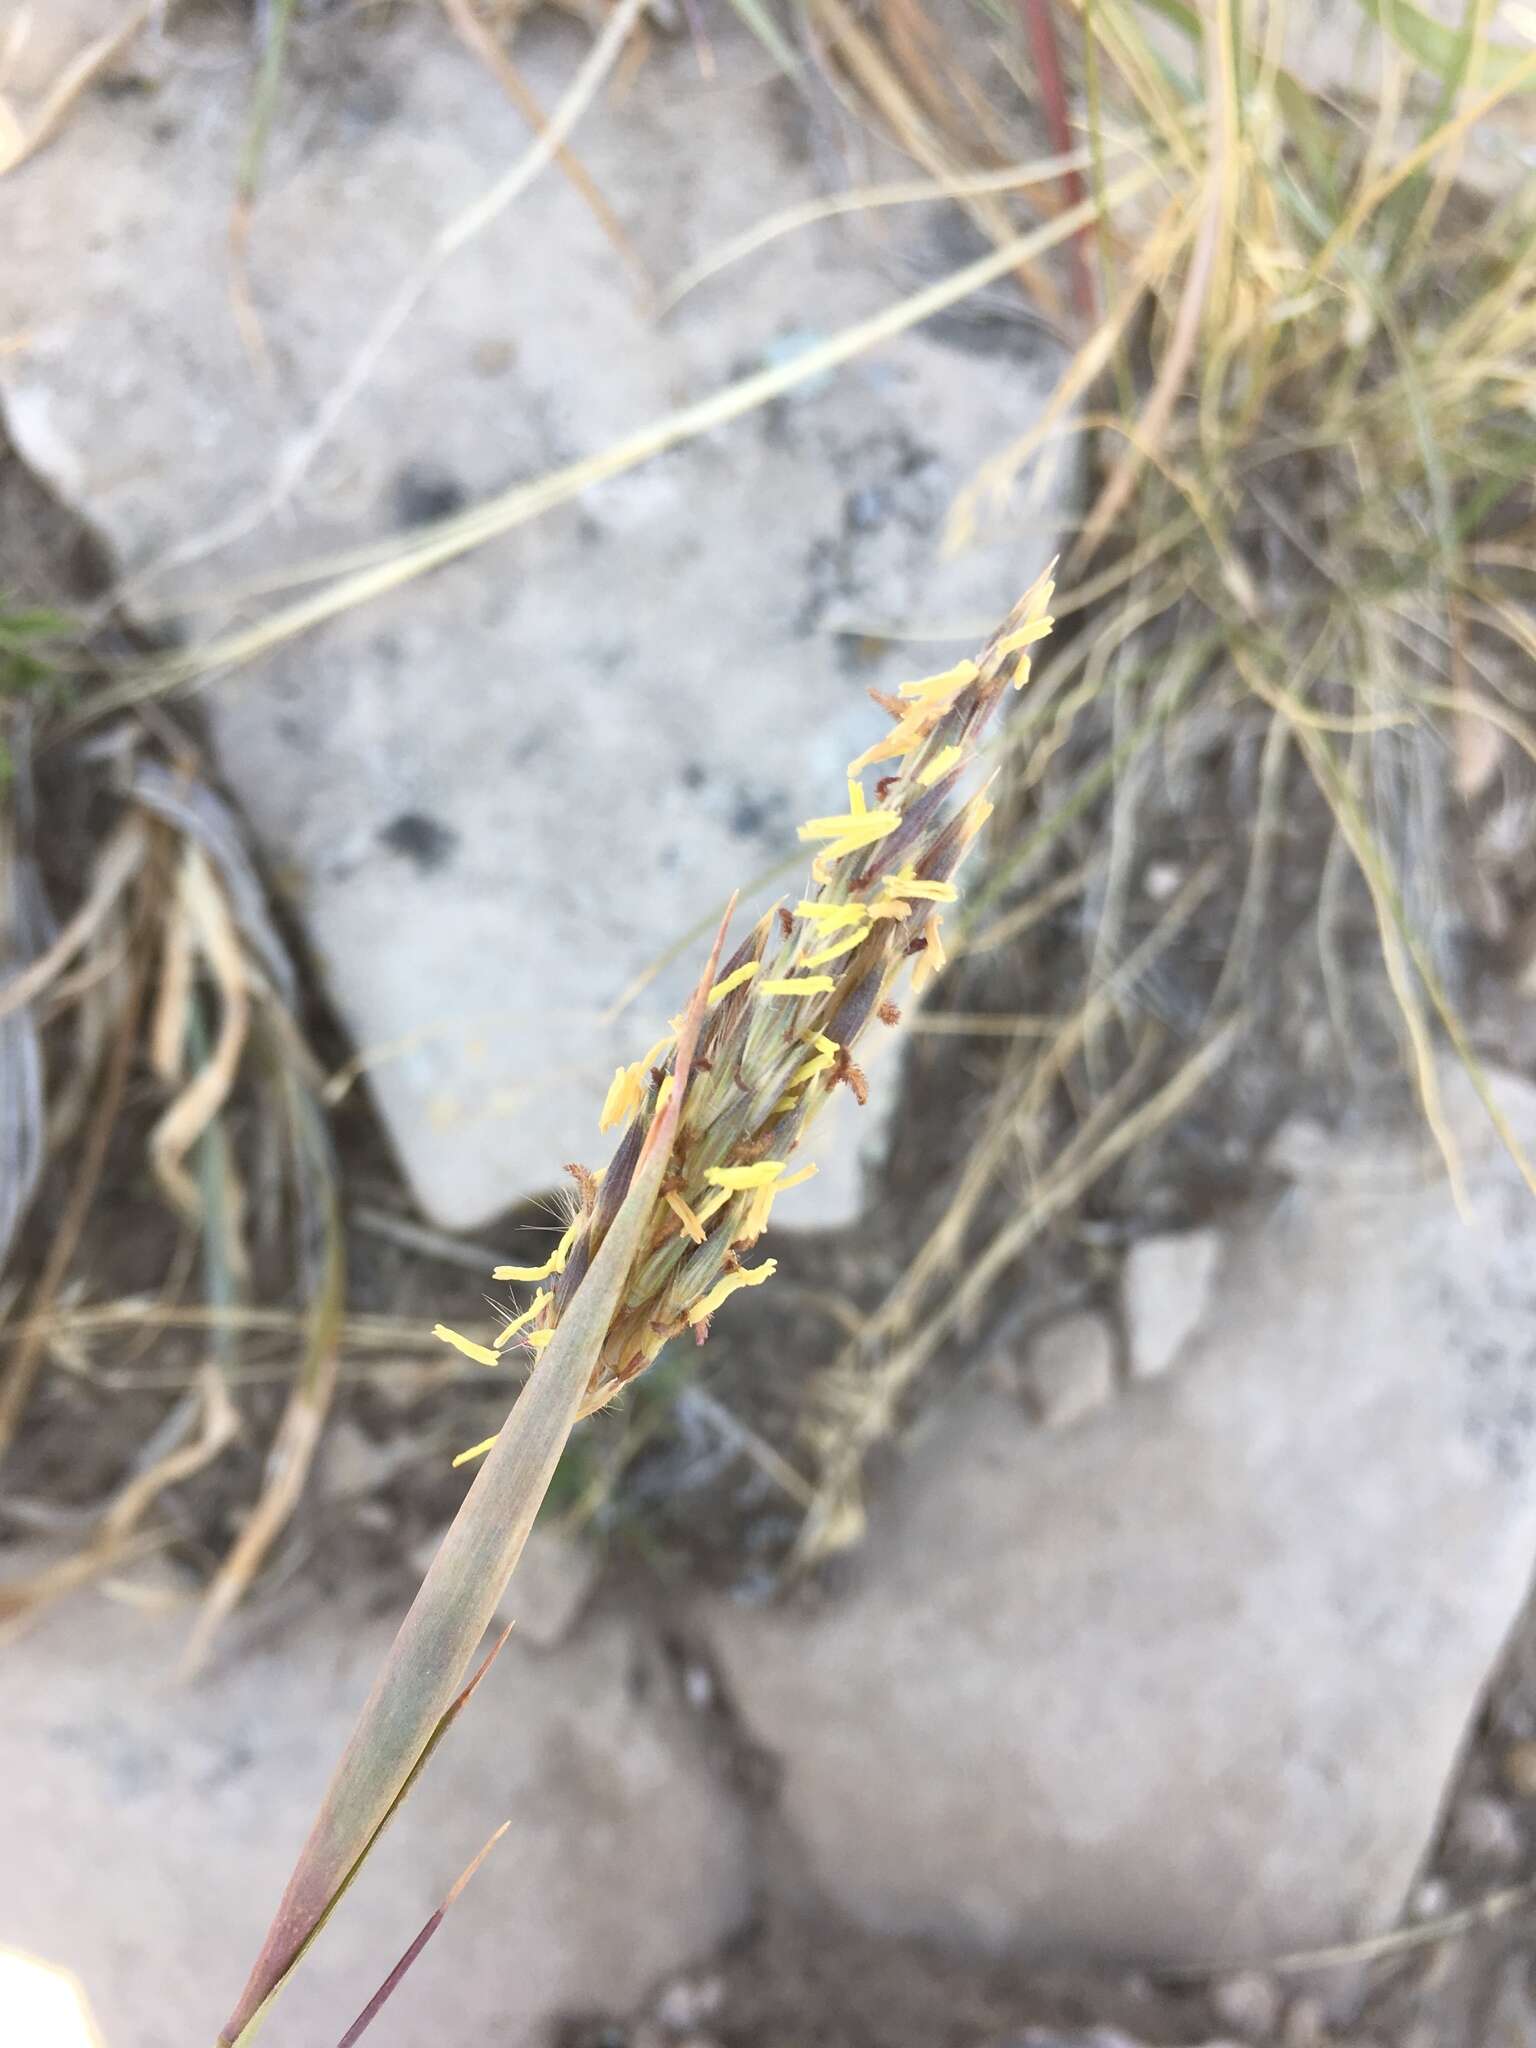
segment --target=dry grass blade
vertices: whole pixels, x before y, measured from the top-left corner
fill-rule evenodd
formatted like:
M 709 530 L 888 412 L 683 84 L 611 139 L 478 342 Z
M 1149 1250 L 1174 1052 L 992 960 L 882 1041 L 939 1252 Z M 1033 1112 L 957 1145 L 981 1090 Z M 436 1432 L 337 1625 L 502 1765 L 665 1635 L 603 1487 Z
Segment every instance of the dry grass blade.
M 219 1370 L 209 1363 L 201 1369 L 195 1388 L 175 1419 L 178 1440 L 196 1419 L 201 1426 L 191 1441 L 175 1440 L 158 1458 L 124 1485 L 103 1515 L 89 1542 L 79 1551 L 27 1579 L 8 1582 L 0 1593 L 0 1624 L 9 1632 L 37 1617 L 46 1606 L 158 1546 L 159 1538 L 144 1539 L 139 1526 L 162 1493 L 199 1473 L 222 1453 L 239 1432 L 239 1420 Z
M 134 39 L 158 12 L 165 13 L 175 0 L 137 0 L 122 21 L 87 44 L 65 68 L 48 93 L 28 129 L 12 122 L 8 139 L 0 131 L 0 178 L 16 170 L 57 135 L 73 106 L 97 78 Z
M 1219 883 L 1219 867 L 1208 861 L 1191 877 L 1145 939 L 1129 953 L 1068 1019 L 1053 1018 L 1050 1041 L 1038 1058 L 1010 1076 L 988 1120 L 988 1137 L 974 1148 L 934 1230 L 861 1337 L 864 1347 L 878 1346 L 908 1329 L 930 1289 L 960 1264 L 965 1240 L 980 1212 L 982 1201 L 1017 1145 L 1017 1133 L 1039 1114 L 1052 1088 L 1059 1082 L 1087 1038 L 1117 1003 L 1123 988 L 1133 985 L 1177 938 Z M 833 1370 L 834 1376 L 859 1372 L 863 1353 L 855 1346 Z
M 338 2048 L 354 2048 L 436 1932 L 449 1911 L 511 1825 L 509 1820 L 494 1831 L 471 1862 L 454 1882 L 440 1905 L 429 1918 L 357 2019 L 349 2028 L 338 2044 Z
M 228 228 L 231 299 L 238 329 L 251 364 L 270 389 L 275 383 L 276 371 L 250 286 L 249 241 L 252 216 L 257 201 L 271 128 L 274 121 L 296 0 L 272 0 L 264 11 L 265 44 L 253 93 L 248 127 Z
M 888 62 L 879 42 L 840 0 L 813 0 L 812 11 L 830 46 L 913 158 L 942 182 L 955 182 L 961 170 L 940 133 L 916 104 L 896 69 Z M 983 232 L 1001 249 L 1016 239 L 1008 213 L 988 194 L 977 194 L 964 202 Z M 1060 297 L 1051 279 L 1028 258 L 1019 260 L 1012 266 L 1022 287 L 1052 316 L 1060 312 Z
M 438 524 L 406 543 L 370 548 L 303 572 L 301 582 L 322 573 L 335 578 L 316 594 L 280 609 L 261 622 L 129 672 L 121 681 L 98 692 L 65 729 L 93 722 L 111 711 L 243 666 L 329 619 L 424 575 L 639 464 L 733 421 L 931 318 L 1002 276 L 1024 258 L 1042 254 L 1097 217 L 1101 201 L 1090 201 L 891 307 L 774 367 L 739 380 L 709 398 L 668 415 L 603 451 Z M 1152 172 L 1135 172 L 1112 187 L 1102 203 L 1113 204 L 1151 181 Z
M 1536 82 L 1536 50 L 1531 50 L 1501 79 L 1475 98 L 1463 105 L 1455 115 L 1431 131 L 1420 143 L 1396 159 L 1388 170 L 1368 182 L 1315 259 L 1315 275 L 1326 278 L 1332 267 L 1353 244 L 1363 228 L 1394 193 L 1453 146 L 1508 97 Z
M 1207 172 L 1207 189 L 1173 326 L 1151 392 L 1132 435 L 1083 524 L 1070 558 L 1075 567 L 1088 558 L 1119 516 L 1130 497 L 1137 472 L 1148 451 L 1159 447 L 1196 351 L 1227 220 L 1233 121 L 1226 117 L 1213 125 L 1218 139 Z M 1213 104 L 1229 107 L 1235 90 L 1226 56 L 1227 34 L 1208 32 L 1206 39 L 1211 61 Z M 1226 21 L 1224 4 L 1216 12 Z
M 444 11 L 462 41 L 484 64 L 536 134 L 543 134 L 548 124 L 548 116 L 501 43 L 476 10 L 473 0 L 440 0 Z M 648 272 L 609 204 L 583 164 L 563 142 L 554 149 L 554 161 L 584 201 L 603 232 L 625 264 L 648 303 L 655 289 Z
M 1345 777 L 1320 734 L 1301 729 L 1302 745 L 1371 894 L 1387 967 L 1411 1043 L 1421 1102 L 1464 1215 L 1469 1213 L 1457 1150 L 1442 1110 L 1429 1037 L 1409 965 L 1425 989 L 1447 1035 L 1503 1145 L 1531 1191 L 1536 1196 L 1536 1170 L 1487 1081 L 1485 1070 L 1425 947 L 1406 916 L 1399 891 Z
M 824 199 L 806 202 L 772 215 L 732 238 L 673 278 L 658 301 L 658 313 L 665 314 L 700 285 L 782 237 L 827 220 L 893 207 L 942 202 L 1029 189 L 1085 167 L 1090 159 L 1085 149 L 984 173 L 959 174 L 939 180 L 911 180 L 855 188 Z M 936 638 L 980 637 L 945 633 Z
M 215 1634 L 244 1595 L 300 1499 L 331 1404 L 338 1376 L 346 1290 L 345 1242 L 335 1165 L 323 1121 L 303 1076 L 296 1072 L 280 1033 L 277 1053 L 298 1165 L 298 1184 L 310 1214 L 307 1227 L 309 1262 L 315 1268 L 303 1355 L 267 1460 L 264 1488 L 209 1588 L 183 1657 L 183 1674 L 191 1676 L 202 1666 Z
M 877 1441 L 890 1433 L 899 1400 L 942 1343 L 962 1323 L 988 1289 L 1049 1225 L 1081 1199 L 1112 1166 L 1180 1114 L 1231 1056 L 1241 1041 L 1244 1020 L 1235 1017 L 1222 1026 L 1164 1085 L 1136 1109 L 1131 1106 L 1155 1044 L 1145 1038 L 1142 1054 L 1033 1189 L 1027 1202 L 967 1266 L 962 1284 L 951 1290 L 918 1331 L 869 1371 L 854 1356 L 825 1389 L 838 1411 L 821 1447 L 822 1472 L 816 1502 L 797 1539 L 794 1560 L 802 1569 L 856 1540 L 864 1527 L 858 1486 L 866 1454 Z
M 5 1611 L 17 1624 L 32 1618 L 50 1602 L 115 1569 L 147 1547 L 140 1525 L 163 1493 L 188 1481 L 214 1462 L 239 1432 L 239 1419 L 230 1394 L 229 1371 L 234 1351 L 234 1335 L 225 1323 L 211 1325 L 209 1355 L 183 1395 L 141 1453 L 138 1470 L 117 1492 L 84 1548 L 30 1579 L 6 1588 Z M 229 1150 L 221 1124 L 212 1121 L 198 1141 L 204 1276 L 210 1303 L 226 1309 L 234 1300 L 227 1198 L 231 1177 Z M 199 997 L 190 997 L 185 1020 L 189 1053 L 197 1060 L 208 1056 Z
M 143 998 L 143 976 L 137 973 L 121 1017 L 89 1129 L 78 1160 L 70 1193 L 52 1238 L 29 1305 L 28 1326 L 18 1342 L 0 1384 L 0 1464 L 5 1459 L 44 1357 L 44 1335 L 47 1319 L 72 1260 L 98 1186 L 135 1049 L 138 1018 Z
M 426 258 L 403 284 L 358 347 L 339 382 L 319 408 L 309 430 L 283 460 L 268 503 L 259 509 L 258 517 L 284 503 L 332 435 L 344 411 L 366 383 L 375 366 L 451 258 L 503 213 L 553 161 L 617 60 L 642 11 L 645 0 L 618 0 L 552 117 L 539 128 L 530 147 L 494 185 L 439 232 Z
M 42 995 L 102 926 L 139 870 L 146 851 L 146 837 L 140 821 L 130 818 L 117 828 L 98 855 L 87 895 L 47 948 L 0 986 L 0 1019 L 21 1010 Z
M 160 1182 L 182 1214 L 195 1218 L 199 1208 L 197 1189 L 181 1162 L 221 1109 L 233 1086 L 246 1041 L 251 1011 L 245 958 L 228 908 L 199 849 L 189 844 L 184 849 L 174 914 L 185 920 L 191 944 L 205 960 L 219 989 L 221 1001 L 219 1029 L 212 1051 L 157 1123 L 150 1141 L 150 1156 Z
M 170 770 L 151 757 L 137 761 L 128 787 L 134 800 L 197 845 L 215 873 L 242 941 L 282 1005 L 292 1013 L 299 1003 L 298 980 L 292 962 L 268 910 L 266 891 L 248 853 L 242 830 L 227 804 L 204 782 Z
M 574 1292 L 537 1370 L 526 1384 L 440 1547 L 361 1714 L 244 1993 L 220 2038 L 243 2045 L 371 1846 L 447 1713 L 464 1668 L 496 1611 L 579 1411 L 657 1202 L 686 1085 L 693 1050 L 725 934 L 723 925 L 678 1042 L 674 1089 L 652 1125 L 632 1182 L 585 1278 Z
M 1287 1976 L 1354 1967 L 1386 1957 L 1410 1953 L 1475 1931 L 1499 1919 L 1536 1904 L 1535 1880 L 1501 1888 L 1452 1911 L 1358 1940 L 1255 1957 L 1239 1966 L 1244 1970 Z M 1157 1975 L 1173 1985 L 1232 1974 L 1231 1960 L 1221 1964 L 1195 1963 L 1160 1966 Z

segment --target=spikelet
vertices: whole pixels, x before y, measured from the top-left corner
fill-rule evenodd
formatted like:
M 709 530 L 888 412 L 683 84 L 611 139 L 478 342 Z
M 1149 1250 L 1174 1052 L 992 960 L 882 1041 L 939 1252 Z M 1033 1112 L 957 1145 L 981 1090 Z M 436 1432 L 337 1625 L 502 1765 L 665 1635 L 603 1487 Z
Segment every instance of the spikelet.
M 810 821 L 799 836 L 816 849 L 806 896 L 763 917 L 723 968 L 708 997 L 706 1015 L 654 1221 L 589 1385 L 583 1413 L 600 1408 L 683 1333 L 705 1342 L 712 1317 L 733 1294 L 768 1280 L 775 1262 L 741 1257 L 768 1229 L 775 1202 L 814 1174 L 815 1167 L 792 1163 L 818 1113 L 835 1090 L 846 1085 L 862 1104 L 868 1091 L 854 1051 L 871 1020 L 896 1021 L 895 986 L 908 969 L 919 990 L 944 964 L 941 914 L 958 896 L 953 879 L 991 811 L 983 795 L 964 788 L 987 726 L 1006 690 L 1028 680 L 1031 649 L 1051 630 L 1049 571 L 1032 588 L 977 658 L 879 701 L 893 714 L 893 730 L 849 767 L 848 810 Z M 647 1131 L 673 1086 L 674 1036 L 616 1073 L 602 1110 L 601 1128 L 623 1127 L 614 1155 L 602 1175 L 577 1171 L 577 1215 L 549 1261 L 539 1269 L 497 1268 L 495 1277 L 548 1285 L 508 1320 L 493 1345 L 479 1345 L 438 1325 L 437 1335 L 471 1357 L 491 1364 L 518 1350 L 536 1358 L 586 1271 L 629 1186 Z M 874 763 L 886 764 L 871 805 L 860 776 Z M 488 1441 L 454 1462 L 482 1454 Z

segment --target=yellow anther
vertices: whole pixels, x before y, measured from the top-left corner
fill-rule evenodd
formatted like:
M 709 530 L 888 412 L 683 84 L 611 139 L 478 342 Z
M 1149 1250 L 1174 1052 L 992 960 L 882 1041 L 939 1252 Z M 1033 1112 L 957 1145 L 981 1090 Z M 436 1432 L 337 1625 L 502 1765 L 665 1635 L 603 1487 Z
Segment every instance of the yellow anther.
M 842 904 L 803 899 L 796 906 L 795 915 L 830 931 L 849 925 L 865 925 L 869 919 L 868 909 L 864 905 L 855 903 Z
M 497 1440 L 497 1436 L 492 1436 L 457 1454 L 452 1461 L 452 1466 L 456 1468 L 483 1456 L 493 1447 Z
M 682 1224 L 684 1233 L 696 1243 L 702 1244 L 706 1239 L 702 1220 L 680 1194 L 668 1191 L 663 1198 Z
M 875 843 L 895 830 L 901 819 L 895 811 L 865 809 L 809 820 L 799 828 L 798 837 L 806 843 L 822 840 L 832 842 L 825 850 L 823 858 L 835 858 Z
M 831 976 L 813 974 L 764 980 L 758 983 L 757 993 L 763 996 L 782 997 L 797 997 L 820 993 L 831 993 L 837 985 Z
M 882 879 L 882 893 L 887 899 L 925 900 L 949 904 L 957 899 L 958 891 L 951 882 L 919 879 L 908 871 L 896 876 L 887 876 Z
M 577 1235 L 585 1219 L 579 1216 L 571 1222 L 548 1260 L 538 1267 L 499 1266 L 493 1269 L 492 1276 L 495 1280 L 517 1283 L 535 1283 L 563 1272 Z
M 967 658 L 943 673 L 924 679 L 901 685 L 898 693 L 901 697 L 919 701 L 926 706 L 945 705 L 977 678 L 979 672 L 975 662 Z
M 943 943 L 939 917 L 936 912 L 929 919 L 926 928 L 926 943 L 924 951 L 916 958 L 913 974 L 913 987 L 919 990 L 940 974 L 947 963 L 947 956 Z
M 849 765 L 850 772 L 856 774 L 868 767 L 888 759 L 904 756 L 932 729 L 934 715 L 920 706 L 904 718 L 886 734 Z
M 706 1170 L 705 1179 L 715 1187 L 732 1192 L 760 1187 L 776 1181 L 785 1171 L 785 1163 L 766 1160 L 752 1164 L 732 1167 L 712 1167 Z
M 1053 629 L 1055 621 L 1048 613 L 1040 617 L 1029 620 L 1003 639 L 998 645 L 997 651 L 1000 656 L 1007 657 L 1048 637 Z
M 497 1365 L 500 1361 L 497 1351 L 473 1341 L 444 1325 L 436 1324 L 433 1331 L 433 1335 L 465 1356 L 477 1362 L 488 1365 Z
M 733 991 L 752 979 L 759 971 L 760 962 L 749 961 L 723 978 L 710 990 L 707 999 L 708 1007 L 713 1008 Z
M 608 1091 L 599 1120 L 599 1131 L 605 1131 L 616 1123 L 626 1121 L 643 1103 L 649 1070 L 672 1043 L 676 1027 L 673 1031 L 658 1040 L 643 1057 L 626 1068 L 618 1069 Z
M 755 1268 L 740 1268 L 724 1275 L 688 1312 L 688 1323 L 696 1324 L 713 1315 L 723 1302 L 739 1289 L 763 1284 L 776 1270 L 776 1260 L 767 1259 Z
M 631 1068 L 619 1066 L 605 1096 L 599 1119 L 599 1131 L 606 1131 L 616 1123 L 626 1119 L 638 1104 L 638 1092 L 631 1078 Z
M 532 1323 L 553 1298 L 552 1292 L 541 1289 L 523 1312 L 504 1326 L 495 1339 L 495 1352 L 501 1353 L 513 1337 Z
M 866 931 L 861 928 L 848 934 L 797 963 L 804 968 L 811 969 L 821 966 L 851 951 L 863 942 Z

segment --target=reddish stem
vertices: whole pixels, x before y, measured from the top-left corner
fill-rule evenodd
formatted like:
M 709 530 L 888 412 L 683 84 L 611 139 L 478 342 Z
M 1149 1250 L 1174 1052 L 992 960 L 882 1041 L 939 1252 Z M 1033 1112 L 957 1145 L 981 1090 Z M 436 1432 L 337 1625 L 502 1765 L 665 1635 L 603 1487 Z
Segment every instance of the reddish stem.
M 1067 94 L 1051 0 L 1022 0 L 1022 10 L 1036 72 L 1040 99 L 1053 152 L 1062 155 L 1070 154 L 1073 146 Z M 1087 240 L 1090 230 L 1086 225 L 1075 233 L 1071 241 L 1074 303 L 1085 331 L 1092 328 L 1096 317 L 1096 298 Z M 1070 209 L 1086 199 L 1086 187 L 1080 171 L 1071 168 L 1062 175 L 1061 185 L 1064 207 Z

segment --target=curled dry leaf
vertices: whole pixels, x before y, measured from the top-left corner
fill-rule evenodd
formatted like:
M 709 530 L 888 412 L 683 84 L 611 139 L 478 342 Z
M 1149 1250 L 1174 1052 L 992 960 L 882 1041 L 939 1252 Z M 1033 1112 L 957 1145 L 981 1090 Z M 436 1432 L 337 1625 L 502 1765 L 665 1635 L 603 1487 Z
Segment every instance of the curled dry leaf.
M 158 1121 L 149 1143 L 156 1176 L 182 1214 L 195 1218 L 200 1211 L 197 1187 L 181 1162 L 224 1104 L 235 1079 L 248 1030 L 250 1007 L 245 957 L 228 906 L 202 853 L 190 844 L 184 850 L 173 915 L 184 918 L 193 942 L 214 976 L 220 995 L 220 1023 L 211 1053 Z

